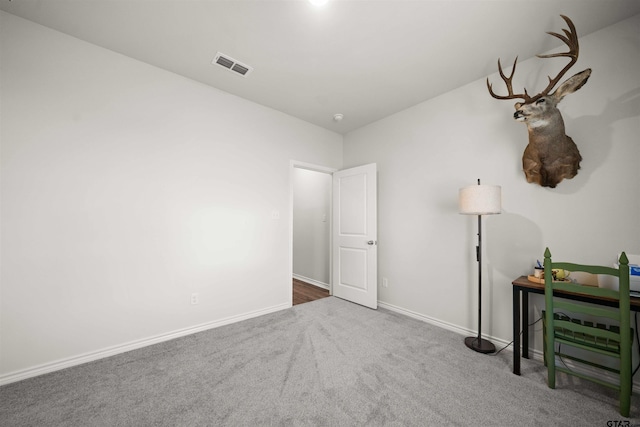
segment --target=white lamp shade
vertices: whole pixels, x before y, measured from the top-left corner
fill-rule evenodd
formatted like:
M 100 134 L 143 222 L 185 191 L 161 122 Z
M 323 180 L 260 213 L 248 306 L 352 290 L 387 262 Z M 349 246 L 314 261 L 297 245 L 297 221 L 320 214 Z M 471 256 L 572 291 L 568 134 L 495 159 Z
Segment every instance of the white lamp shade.
M 473 185 L 464 187 L 459 190 L 459 213 L 462 214 L 476 215 L 497 214 L 501 213 L 501 187 L 494 185 Z

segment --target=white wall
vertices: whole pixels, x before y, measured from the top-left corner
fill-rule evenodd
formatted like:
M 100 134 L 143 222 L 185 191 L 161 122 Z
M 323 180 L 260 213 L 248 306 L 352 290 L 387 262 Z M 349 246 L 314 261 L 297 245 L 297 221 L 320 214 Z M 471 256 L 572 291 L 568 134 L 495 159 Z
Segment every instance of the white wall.
M 293 275 L 297 278 L 328 289 L 330 281 L 330 253 L 331 193 L 332 178 L 330 174 L 301 168 L 293 168 Z
M 290 306 L 291 274 L 289 260 L 290 159 L 341 168 L 342 136 L 305 122 L 1 12 L 2 110 L 1 149 L 1 224 L 0 383 L 124 349 L 194 328 L 209 326 Z M 199 305 L 190 305 L 190 294 L 199 293 Z M 271 219 L 273 210 L 280 212 L 280 220 Z
M 580 59 L 569 75 L 589 67 L 593 69 L 592 77 L 582 89 L 566 98 L 560 105 L 566 124 L 566 131 L 577 143 L 584 159 L 579 174 L 572 180 L 565 180 L 554 190 L 527 183 L 521 170 L 521 156 L 527 142 L 526 126 L 513 120 L 513 102 L 495 100 L 489 96 L 484 79 L 408 109 L 346 135 L 344 143 L 344 167 L 376 162 L 379 170 L 379 278 L 389 278 L 389 288 L 379 287 L 379 299 L 384 303 L 407 310 L 461 332 L 477 329 L 476 217 L 458 215 L 457 190 L 482 178 L 482 183 L 502 185 L 504 214 L 484 218 L 483 331 L 501 343 L 511 342 L 511 281 L 518 276 L 529 273 L 536 259 L 541 259 L 545 247 L 549 246 L 555 259 L 589 263 L 612 263 L 620 250 L 640 254 L 640 143 L 640 32 L 640 15 L 581 39 Z M 567 61 L 533 59 L 519 63 L 514 85 L 525 85 L 531 92 L 546 85 L 546 75 L 556 73 Z M 497 74 L 489 77 L 496 88 L 504 89 Z M 514 58 L 502 58 L 504 64 L 510 64 Z M 538 307 L 543 300 L 533 300 Z

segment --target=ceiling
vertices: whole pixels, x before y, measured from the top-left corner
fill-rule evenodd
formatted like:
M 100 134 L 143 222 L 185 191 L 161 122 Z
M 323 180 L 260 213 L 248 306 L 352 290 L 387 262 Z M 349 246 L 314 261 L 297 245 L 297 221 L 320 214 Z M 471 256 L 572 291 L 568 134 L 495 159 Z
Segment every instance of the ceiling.
M 320 8 L 304 0 L 0 0 L 0 9 L 89 42 L 343 134 L 496 72 L 496 60 L 500 56 L 507 65 L 518 55 L 521 61 L 560 45 L 558 40 L 544 33 L 567 27 L 559 15 L 564 14 L 573 19 L 580 37 L 640 13 L 640 0 L 433 0 L 331 0 Z M 254 69 L 246 77 L 211 63 L 217 52 L 221 52 Z M 345 116 L 339 123 L 332 119 L 337 112 Z

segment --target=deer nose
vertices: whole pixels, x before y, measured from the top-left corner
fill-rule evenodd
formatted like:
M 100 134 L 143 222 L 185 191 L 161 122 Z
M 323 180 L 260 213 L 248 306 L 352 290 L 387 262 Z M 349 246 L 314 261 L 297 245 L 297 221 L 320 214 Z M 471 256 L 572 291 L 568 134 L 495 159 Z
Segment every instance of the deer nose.
M 521 118 L 523 115 L 523 111 L 521 110 L 517 110 L 514 114 L 513 116 L 515 120 L 516 119 Z

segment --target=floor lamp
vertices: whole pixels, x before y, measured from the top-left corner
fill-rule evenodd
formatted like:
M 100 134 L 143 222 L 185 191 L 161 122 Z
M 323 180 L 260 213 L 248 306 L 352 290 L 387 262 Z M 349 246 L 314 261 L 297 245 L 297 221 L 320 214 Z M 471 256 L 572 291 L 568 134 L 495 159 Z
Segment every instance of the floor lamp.
M 467 186 L 459 190 L 459 210 L 460 214 L 473 215 L 477 215 L 478 219 L 478 243 L 476 247 L 476 256 L 478 264 L 478 332 L 477 337 L 469 337 L 465 338 L 465 344 L 474 351 L 482 353 L 491 353 L 495 352 L 495 346 L 489 341 L 481 337 L 482 276 L 482 260 L 481 254 L 482 248 L 482 215 L 497 214 L 501 213 L 501 187 L 493 185 L 481 185 L 479 178 L 477 185 Z

